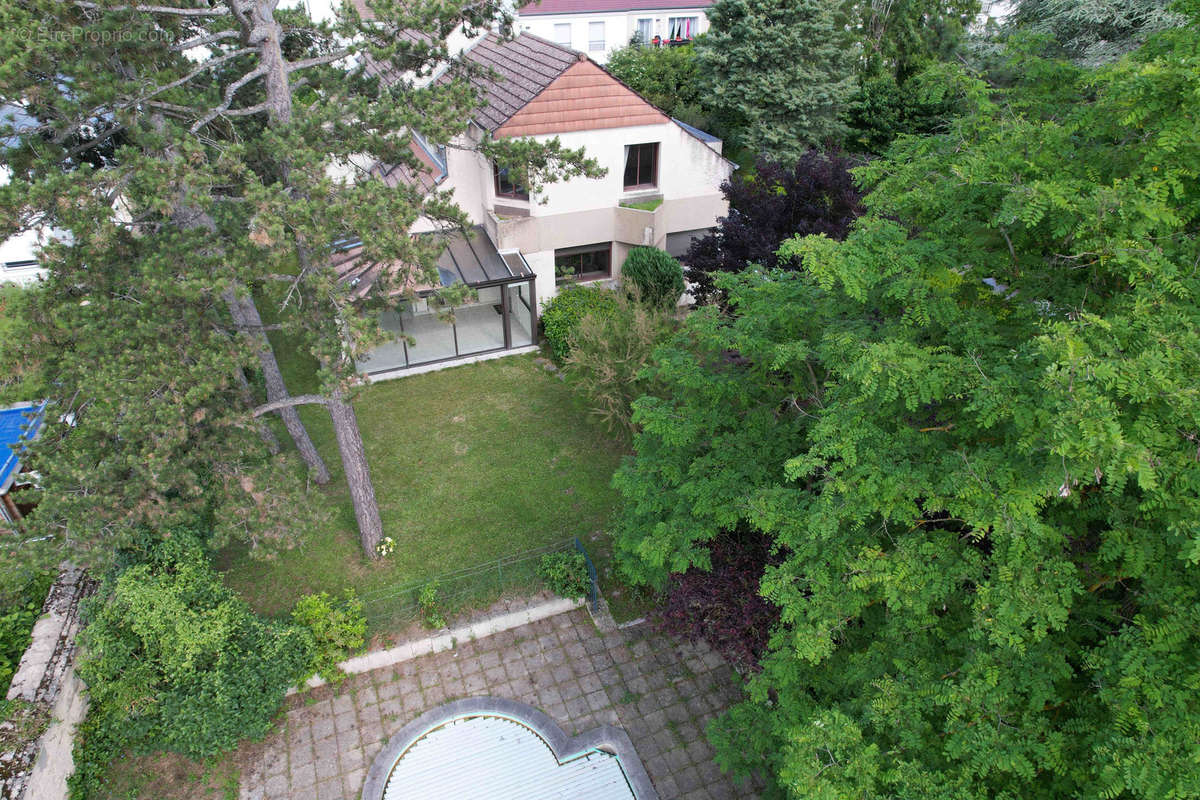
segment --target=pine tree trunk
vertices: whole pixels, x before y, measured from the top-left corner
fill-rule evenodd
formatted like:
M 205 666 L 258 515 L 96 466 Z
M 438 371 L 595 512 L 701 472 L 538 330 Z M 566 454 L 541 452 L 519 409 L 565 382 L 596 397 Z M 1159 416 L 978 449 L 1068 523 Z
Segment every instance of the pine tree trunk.
M 282 51 L 283 27 L 274 15 L 278 0 L 254 0 L 238 7 L 235 12 L 246 42 L 258 48 L 267 112 L 272 128 L 282 129 L 291 123 L 293 110 L 292 86 L 289 79 L 289 66 Z M 361 543 L 368 559 L 379 558 L 377 547 L 382 537 L 382 526 L 377 502 L 355 413 L 338 388 L 330 394 L 328 405 L 359 529 Z M 290 167 L 286 155 L 281 154 L 280 171 L 283 184 L 290 184 Z M 302 270 L 308 270 L 304 241 L 297 241 L 297 248 Z M 348 362 L 343 352 L 343 362 Z
M 340 391 L 335 391 L 327 405 L 331 416 L 356 517 L 363 549 L 369 559 L 379 558 L 378 546 L 382 538 L 382 524 L 368 464 L 354 409 L 343 397 Z
M 289 396 L 284 380 L 273 351 L 262 327 L 261 317 L 252 297 L 240 298 L 231 290 L 224 295 L 236 325 L 246 329 L 258 345 L 258 354 L 266 386 L 268 403 L 283 399 Z M 278 412 L 303 459 L 308 465 L 314 481 L 319 484 L 330 483 L 331 477 L 327 467 L 308 434 L 295 407 L 287 407 Z

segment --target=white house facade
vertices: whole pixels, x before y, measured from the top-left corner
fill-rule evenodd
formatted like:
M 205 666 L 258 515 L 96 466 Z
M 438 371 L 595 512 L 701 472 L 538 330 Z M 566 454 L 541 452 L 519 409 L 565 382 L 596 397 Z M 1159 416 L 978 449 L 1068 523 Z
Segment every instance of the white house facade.
M 418 156 L 428 169 L 421 179 L 427 185 L 449 190 L 474 227 L 464 235 L 451 240 L 437 265 L 444 286 L 461 281 L 474 288 L 478 299 L 455 309 L 453 323 L 446 323 L 426 299 L 432 288 L 383 316 L 384 328 L 396 332 L 396 341 L 374 350 L 359 368 L 377 379 L 405 374 L 450 362 L 530 349 L 536 344 L 538 310 L 566 284 L 619 282 L 622 264 L 632 247 L 651 246 L 682 256 L 693 238 L 707 233 L 729 209 L 719 188 L 735 167 L 721 155 L 720 140 L 669 118 L 584 55 L 526 33 L 507 41 L 491 33 L 466 51 L 466 56 L 488 65 L 496 76 L 479 84 L 488 103 L 478 111 L 465 140 L 442 149 L 420 139 Z M 486 159 L 473 146 L 488 137 L 545 140 L 557 137 L 565 147 L 582 148 L 607 171 L 603 178 L 578 178 L 549 185 L 534 194 L 508 180 L 507 169 Z M 367 283 L 377 265 L 365 264 L 352 249 L 341 258 L 339 268 L 345 280 Z M 419 221 L 412 233 L 433 233 L 433 224 Z
M 712 4 L 703 0 L 543 0 L 519 7 L 516 29 L 535 35 L 570 49 L 586 53 L 594 62 L 605 64 L 614 50 L 627 46 L 636 38 L 641 44 L 652 46 L 671 46 L 687 43 L 708 30 L 707 8 Z

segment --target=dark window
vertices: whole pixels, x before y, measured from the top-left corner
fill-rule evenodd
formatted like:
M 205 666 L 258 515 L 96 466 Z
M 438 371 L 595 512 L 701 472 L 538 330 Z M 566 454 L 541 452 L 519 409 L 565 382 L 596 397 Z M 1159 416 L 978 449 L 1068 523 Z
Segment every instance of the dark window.
M 506 167 L 502 168 L 493 163 L 496 196 L 506 198 L 524 200 L 529 200 L 528 190 L 519 184 L 512 182 L 509 178 L 509 169 Z
M 645 143 L 627 146 L 624 176 L 624 189 L 631 189 L 657 186 L 657 169 L 658 143 Z
M 555 264 L 557 282 L 600 279 L 611 277 L 611 242 L 555 250 Z

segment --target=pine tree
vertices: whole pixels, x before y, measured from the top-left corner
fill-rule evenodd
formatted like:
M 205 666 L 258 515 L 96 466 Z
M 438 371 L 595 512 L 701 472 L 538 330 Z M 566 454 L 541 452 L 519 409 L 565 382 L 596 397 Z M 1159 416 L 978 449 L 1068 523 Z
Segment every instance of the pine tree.
M 711 28 L 696 47 L 705 104 L 732 117 L 739 131 L 736 143 L 759 155 L 766 154 L 784 162 L 794 161 L 807 148 L 841 140 L 846 130 L 838 118 L 852 90 L 856 48 L 836 5 L 816 0 L 717 0 L 708 12 Z
M 46 252 L 51 275 L 41 316 L 56 336 L 34 338 L 28 358 L 47 365 L 48 391 L 75 426 L 57 425 L 31 455 L 48 473 L 41 525 L 67 540 L 99 543 L 137 529 L 150 515 L 202 508 L 267 508 L 285 482 L 281 466 L 269 480 L 225 480 L 219 502 L 213 498 L 214 441 L 191 439 L 199 422 L 251 432 L 258 449 L 236 439 L 244 463 L 266 463 L 269 445 L 254 417 L 311 402 L 330 411 L 366 554 L 373 558 L 382 527 L 352 403 L 358 385 L 355 358 L 382 338 L 376 316 L 392 289 L 417 279 L 437 284 L 434 262 L 443 245 L 436 236 L 412 238 L 407 231 L 420 216 L 452 229 L 465 221 L 449 195 L 412 185 L 388 186 L 380 173 L 360 166 L 380 162 L 412 171 L 422 168 L 410 148 L 414 130 L 435 143 L 448 143 L 464 130 L 478 101 L 465 66 L 450 56 L 444 40 L 459 25 L 474 30 L 505 19 L 498 4 L 373 2 L 373 21 L 364 21 L 349 6 L 335 24 L 318 24 L 272 0 L 191 1 L 170 5 L 25 0 L 5 7 L 0 95 L 24 111 L 2 131 L 13 176 L 2 201 L 10 230 L 39 221 L 70 233 L 69 241 Z M 278 299 L 277 329 L 312 352 L 320 366 L 318 394 L 287 396 L 254 297 Z M 551 144 L 487 142 L 488 154 L 537 165 L 527 184 L 596 170 L 580 153 Z M 361 301 L 339 282 L 329 262 L 338 241 L 361 237 L 366 257 L 387 264 L 374 293 Z M 78 352 L 109 353 L 124 373 L 100 380 L 74 359 Z M 261 367 L 269 401 L 254 408 L 242 370 Z M 448 67 L 447 80 L 381 82 L 379 74 L 420 77 Z M 257 542 L 263 530 L 247 521 L 241 535 Z M 79 315 L 90 317 L 92 329 L 60 324 Z M 81 156 L 105 152 L 96 165 L 80 164 Z M 290 512 L 315 506 L 292 500 Z M 289 425 L 302 451 L 305 437 Z

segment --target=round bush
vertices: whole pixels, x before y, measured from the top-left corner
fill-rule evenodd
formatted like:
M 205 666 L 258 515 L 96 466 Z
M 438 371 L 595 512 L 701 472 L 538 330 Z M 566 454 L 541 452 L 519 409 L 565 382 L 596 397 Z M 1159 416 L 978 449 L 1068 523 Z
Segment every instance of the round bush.
M 658 306 L 675 305 L 685 288 L 682 269 L 678 261 L 663 250 L 647 247 L 636 247 L 631 249 L 622 268 L 622 274 L 627 281 L 635 287 L 641 299 L 650 304 Z
M 616 309 L 615 295 L 611 290 L 598 287 L 569 285 L 563 288 L 543 309 L 541 316 L 542 327 L 553 357 L 559 364 L 564 363 L 570 352 L 570 336 L 581 320 L 588 314 L 611 315 Z

